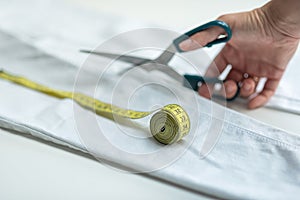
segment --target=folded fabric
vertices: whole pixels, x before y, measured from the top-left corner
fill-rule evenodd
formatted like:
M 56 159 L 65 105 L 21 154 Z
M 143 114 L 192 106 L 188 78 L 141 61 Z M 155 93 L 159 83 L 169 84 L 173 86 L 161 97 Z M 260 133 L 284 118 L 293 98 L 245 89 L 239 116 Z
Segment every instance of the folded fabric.
M 298 114 L 300 114 L 300 88 L 298 87 L 298 83 L 300 75 L 300 70 L 299 66 L 300 60 L 300 47 L 299 47 L 296 52 L 293 58 L 290 62 L 276 92 L 276 93 L 272 98 L 271 100 L 266 106 L 277 109 L 280 109 L 284 111 L 293 113 Z
M 296 199 L 300 194 L 299 186 L 300 182 L 300 137 L 286 133 L 209 101 L 184 88 L 177 85 L 159 72 L 154 72 L 155 76 L 148 76 L 141 70 L 127 76 L 126 81 L 115 84 L 121 75 L 117 73 L 110 73 L 109 77 L 105 76 L 101 79 L 96 91 L 94 83 L 99 79 L 98 74 L 78 68 L 61 60 L 50 56 L 28 45 L 9 35 L 1 33 L 0 62 L 4 69 L 13 73 L 27 77 L 38 82 L 57 89 L 81 91 L 88 94 L 92 91 L 93 96 L 101 100 L 123 106 L 128 105 L 140 110 L 149 110 L 155 105 L 167 104 L 171 102 L 180 104 L 186 109 L 191 118 L 192 130 L 189 136 L 174 146 L 168 147 L 157 143 L 146 135 L 145 129 L 122 126 L 82 108 L 71 100 L 60 100 L 0 79 L 1 96 L 0 101 L 0 126 L 32 134 L 38 137 L 55 142 L 90 153 L 99 159 L 103 159 L 120 165 L 134 171 L 146 171 L 151 176 L 168 181 L 187 188 L 222 198 L 239 199 Z M 203 159 L 199 156 L 210 129 L 221 132 L 213 149 Z M 136 86 L 141 84 L 145 85 L 130 99 L 124 100 Z M 7 51 L 7 47 L 13 47 L 14 51 Z M 146 121 L 138 124 L 147 127 Z M 156 78 L 163 81 L 157 83 Z

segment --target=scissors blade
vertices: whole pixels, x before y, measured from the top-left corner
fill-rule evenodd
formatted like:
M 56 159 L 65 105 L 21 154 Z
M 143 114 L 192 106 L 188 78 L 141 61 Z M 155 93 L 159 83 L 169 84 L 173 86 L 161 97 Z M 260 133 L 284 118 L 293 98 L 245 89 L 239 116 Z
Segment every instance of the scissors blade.
M 186 74 L 182 75 L 172 68 L 161 64 L 159 63 L 151 62 L 137 67 L 149 72 L 156 70 L 161 72 L 167 75 L 181 85 L 187 88 L 191 89 L 195 91 L 198 91 L 199 87 L 199 83 L 204 84 L 222 84 L 223 82 L 224 81 L 216 77 L 207 77 L 203 76 Z
M 164 72 L 162 73 L 166 74 L 173 79 L 181 83 L 183 83 L 184 77 L 172 68 L 168 66 L 158 63 L 156 63 L 155 61 L 151 61 L 153 62 L 146 63 L 137 67 L 141 68 L 146 71 L 150 72 L 155 70 L 157 71 Z
M 140 65 L 145 63 L 150 62 L 153 60 L 134 56 L 129 56 L 125 55 L 117 54 L 102 52 L 97 52 L 89 50 L 80 50 L 80 52 L 84 53 L 88 53 L 92 54 L 97 55 L 108 58 L 120 60 L 120 61 L 133 64 L 136 65 Z
M 199 81 L 200 82 L 213 83 L 217 83 L 222 82 L 217 78 L 208 78 L 195 75 L 186 75 L 188 74 L 182 75 L 180 74 L 175 70 L 171 67 L 167 65 L 169 61 L 173 58 L 174 54 L 175 54 L 176 48 L 172 43 L 158 58 L 154 60 L 137 57 L 133 56 L 129 56 L 118 54 L 109 53 L 101 52 L 96 52 L 89 50 L 80 50 L 80 52 L 93 54 L 113 59 L 121 59 L 119 60 L 125 62 L 129 63 L 134 64 L 134 66 L 124 70 L 123 72 L 125 72 L 129 70 L 134 67 L 139 67 L 146 71 L 150 72 L 155 70 L 160 71 L 164 73 L 173 79 L 187 87 L 196 88 Z
M 177 50 L 174 44 L 172 42 L 163 52 L 159 57 L 154 60 L 156 62 L 161 64 L 168 65 L 168 64 L 170 61 L 174 56 Z

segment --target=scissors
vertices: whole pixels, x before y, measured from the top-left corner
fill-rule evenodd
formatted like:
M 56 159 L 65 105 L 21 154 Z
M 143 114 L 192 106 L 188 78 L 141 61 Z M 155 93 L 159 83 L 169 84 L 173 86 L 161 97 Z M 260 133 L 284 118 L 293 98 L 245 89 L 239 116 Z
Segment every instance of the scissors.
M 130 56 L 110 53 L 104 52 L 96 52 L 89 50 L 80 50 L 80 52 L 92 54 L 114 59 L 128 63 L 131 63 L 134 67 L 138 66 L 149 72 L 155 70 L 159 70 L 166 74 L 172 78 L 178 81 L 185 86 L 197 92 L 199 88 L 199 84 L 221 84 L 225 81 L 216 77 L 208 77 L 196 75 L 187 74 L 181 75 L 170 66 L 168 64 L 175 54 L 177 52 L 181 53 L 182 51 L 179 46 L 180 43 L 195 34 L 202 31 L 215 26 L 221 27 L 225 31 L 226 35 L 223 35 L 223 37 L 219 37 L 213 41 L 208 43 L 203 47 L 210 47 L 216 44 L 225 43 L 230 40 L 232 35 L 230 27 L 224 22 L 219 20 L 215 20 L 202 25 L 201 25 L 187 32 L 175 39 L 173 41 L 162 54 L 155 59 L 148 59 L 140 57 Z M 238 89 L 234 96 L 230 98 L 225 98 L 220 95 L 212 95 L 219 99 L 226 99 L 227 101 L 231 101 L 235 99 L 239 96 L 240 90 L 239 84 L 236 85 Z

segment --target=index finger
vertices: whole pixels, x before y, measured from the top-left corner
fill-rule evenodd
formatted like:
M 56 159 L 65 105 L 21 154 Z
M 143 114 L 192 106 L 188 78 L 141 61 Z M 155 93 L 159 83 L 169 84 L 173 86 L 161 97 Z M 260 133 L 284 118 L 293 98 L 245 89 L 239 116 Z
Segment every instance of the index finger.
M 223 72 L 226 67 L 227 67 L 227 63 L 225 58 L 223 55 L 222 51 L 221 51 L 210 65 L 207 70 L 205 74 L 206 77 L 217 77 L 219 76 L 221 72 Z M 213 85 L 209 85 L 204 83 L 204 84 L 201 85 L 198 91 L 200 95 L 206 97 L 206 98 L 210 98 L 212 96 L 213 92 Z

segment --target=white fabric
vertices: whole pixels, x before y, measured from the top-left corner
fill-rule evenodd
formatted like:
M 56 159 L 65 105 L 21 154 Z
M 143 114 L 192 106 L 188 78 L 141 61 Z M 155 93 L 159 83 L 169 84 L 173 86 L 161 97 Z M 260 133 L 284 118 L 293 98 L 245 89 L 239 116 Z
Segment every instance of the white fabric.
M 295 199 L 299 194 L 299 188 L 300 178 L 299 174 L 300 158 L 299 150 L 300 144 L 300 138 L 263 124 L 252 119 L 214 104 L 218 110 L 222 110 L 226 113 L 220 139 L 211 153 L 204 159 L 200 159 L 199 150 L 204 137 L 211 123 L 210 108 L 210 102 L 196 95 L 196 101 L 201 107 L 200 116 L 191 118 L 193 124 L 200 122 L 198 131 L 193 133 L 196 138 L 188 149 L 179 159 L 157 171 L 148 173 L 152 176 L 160 178 L 191 189 L 224 198 L 249 199 Z M 60 143 L 86 151 L 78 135 L 78 124 L 75 123 L 73 110 L 80 110 L 82 119 L 88 119 L 95 116 L 104 130 L 113 130 L 106 133 L 110 141 L 129 151 L 141 151 L 145 152 L 162 147 L 153 141 L 145 140 L 140 144 L 139 139 L 131 140 L 119 130 L 114 128 L 115 124 L 111 121 L 100 117 L 96 117 L 92 112 L 84 110 L 69 100 L 60 100 L 16 85 L 4 80 L 0 80 L 1 95 L 0 102 L 0 114 L 1 126 L 29 133 L 45 139 Z M 1 62 L 3 66 L 13 66 L 6 69 L 53 87 L 68 90 L 72 90 L 77 69 L 71 65 L 52 57 L 48 56 L 33 48 L 24 44 L 8 35 L 1 33 L 1 41 L 5 41 L 6 46 L 14 46 L 17 51 L 8 53 L 5 48 L 1 48 Z M 113 153 L 102 146 L 100 141 L 95 140 L 96 144 L 100 143 L 96 153 L 113 162 L 119 163 L 125 166 L 139 170 L 148 169 L 153 163 L 138 162 L 139 160 L 130 160 Z M 84 86 L 87 90 L 92 86 L 91 80 L 95 75 L 88 72 L 83 72 Z M 180 103 L 191 113 L 194 107 L 188 106 L 192 99 L 185 99 Z M 109 94 L 113 83 L 107 82 L 102 92 Z M 152 91 L 160 94 L 163 103 L 168 97 L 159 91 Z M 144 104 L 159 100 L 155 98 L 144 99 Z M 88 123 L 84 134 L 88 135 L 92 131 Z M 140 76 L 130 78 L 134 81 L 141 81 Z M 175 145 L 183 146 L 184 142 Z M 123 138 L 126 142 L 116 139 Z M 100 95 L 99 99 L 106 99 Z
M 293 113 L 300 114 L 300 90 L 299 85 L 300 69 L 299 65 L 300 61 L 300 48 L 299 46 L 293 58 L 290 62 L 282 79 L 276 92 L 276 93 L 269 103 L 266 106 L 283 110 L 284 111 Z
M 11 1 L 1 1 L 0 4 L 0 29 L 16 36 L 22 40 L 50 54 L 72 63 L 76 66 L 80 66 L 86 58 L 86 55 L 78 53 L 78 49 L 83 48 L 94 48 L 104 41 L 112 37 L 117 34 L 134 29 L 140 28 L 155 27 L 163 28 L 160 26 L 135 20 L 118 17 L 97 13 L 90 10 L 74 6 L 68 2 L 62 1 L 36 1 L 38 0 L 22 1 L 15 0 Z M 300 61 L 300 46 L 297 52 L 291 62 L 274 96 L 266 106 L 292 113 L 300 114 L 300 89 L 298 86 L 298 78 L 300 75 L 300 69 L 298 65 Z M 205 49 L 212 58 L 215 56 L 221 46 L 210 49 Z
M 178 159 L 158 170 L 149 173 L 149 175 L 201 192 L 213 195 L 221 198 L 242 199 L 296 199 L 300 192 L 299 188 L 300 180 L 300 138 L 269 126 L 210 102 L 198 96 L 194 96 L 192 92 L 183 90 L 184 94 L 180 102 L 192 117 L 192 125 L 199 123 L 199 126 L 193 128 L 192 136 L 177 144 L 178 148 L 186 146 L 186 141 L 194 139 L 187 151 L 180 155 Z M 58 53 L 65 61 L 50 56 L 25 44 L 8 34 L 0 32 L 0 60 L 1 66 L 8 71 L 30 78 L 44 84 L 58 89 L 73 90 L 75 80 L 79 65 L 86 57 L 75 52 L 82 45 L 93 47 L 95 41 L 99 42 L 122 30 L 133 28 L 115 18 L 120 25 L 114 27 L 127 26 L 110 32 L 111 24 L 108 18 L 95 17 L 90 13 L 81 14 L 87 17 L 84 21 L 73 8 L 66 7 L 62 3 L 58 6 L 49 2 L 47 6 L 51 16 L 41 13 L 43 17 L 35 17 L 31 11 L 33 7 L 28 2 L 19 2 L 18 15 L 13 15 L 16 2 L 1 2 L 0 23 L 1 29 L 33 44 L 40 49 L 52 54 Z M 122 149 L 142 153 L 154 151 L 163 147 L 152 141 L 129 137 L 119 130 L 115 123 L 83 109 L 69 100 L 60 100 L 22 87 L 0 79 L 0 126 L 32 134 L 39 137 L 86 151 L 86 140 L 82 138 L 92 133 L 92 126 L 78 127 L 78 122 L 82 124 L 82 120 L 95 118 L 103 130 L 107 139 Z M 96 148 L 87 147 L 89 150 L 105 159 L 136 170 L 142 170 L 150 168 L 157 163 L 143 162 L 137 159 L 128 159 L 106 149 L 101 142 L 95 139 Z M 199 151 L 211 125 L 219 123 L 221 119 L 212 118 L 211 113 L 212 106 L 219 113 L 224 113 L 224 122 L 219 140 L 212 152 L 205 159 L 200 159 Z M 172 100 L 163 90 L 149 87 L 150 93 L 158 94 L 160 98 L 146 98 L 142 101 L 132 100 L 139 109 L 149 109 L 148 105 L 156 102 L 165 104 Z M 109 102 L 114 81 L 119 77 L 113 73 L 105 81 L 105 86 L 96 91 L 96 97 Z M 81 91 L 89 91 L 98 75 L 84 70 L 81 75 Z M 127 86 L 143 82 L 142 76 L 132 75 Z M 65 18 L 61 21 L 60 15 L 66 15 L 71 13 L 73 17 Z M 103 18 L 102 25 L 95 26 L 95 22 Z M 199 104 L 201 112 L 194 112 L 195 106 Z M 143 134 L 143 130 L 135 129 L 137 134 Z M 158 72 L 155 77 L 166 78 Z M 163 162 L 164 158 L 159 157 L 155 159 Z M 35 25 L 40 29 L 29 29 Z M 78 132 L 81 128 L 85 128 L 85 132 Z M 74 110 L 81 115 L 74 116 Z M 286 108 L 295 109 L 290 107 L 288 103 Z M 76 64 L 71 66 L 68 62 Z M 126 89 L 124 93 L 119 95 L 126 95 Z M 54 18 L 56 23 L 51 23 Z M 59 15 L 53 15 L 56 11 Z M 99 34 L 104 32 L 105 36 Z M 174 89 L 172 85 L 167 86 Z M 298 94 L 288 93 L 297 96 Z

